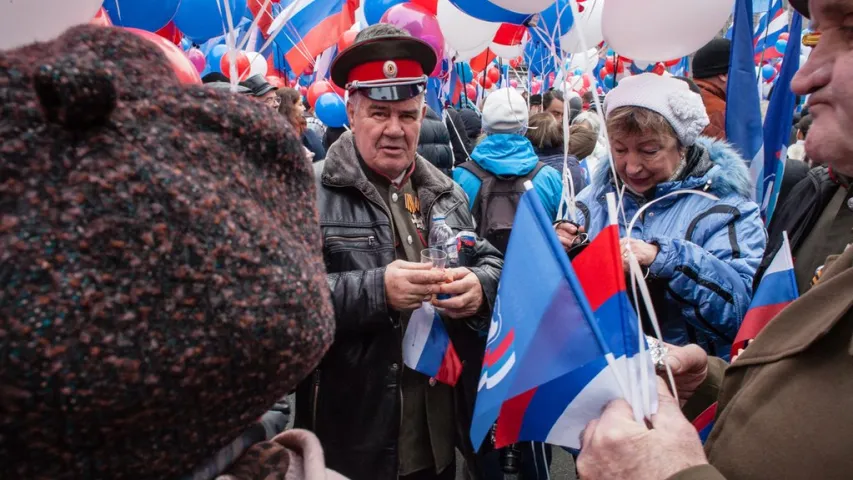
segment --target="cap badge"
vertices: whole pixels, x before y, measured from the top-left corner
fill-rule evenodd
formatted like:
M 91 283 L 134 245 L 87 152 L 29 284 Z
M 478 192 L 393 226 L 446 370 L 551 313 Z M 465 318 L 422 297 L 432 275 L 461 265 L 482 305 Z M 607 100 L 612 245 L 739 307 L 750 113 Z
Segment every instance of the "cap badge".
M 384 74 L 386 78 L 393 78 L 397 77 L 398 73 L 398 67 L 394 61 L 389 60 L 384 63 L 383 70 Z

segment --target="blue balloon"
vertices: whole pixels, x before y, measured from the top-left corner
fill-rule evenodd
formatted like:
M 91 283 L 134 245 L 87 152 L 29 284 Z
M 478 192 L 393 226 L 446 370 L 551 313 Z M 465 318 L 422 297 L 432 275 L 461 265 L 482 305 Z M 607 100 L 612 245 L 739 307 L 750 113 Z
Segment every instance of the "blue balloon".
M 227 45 L 216 45 L 210 52 L 206 57 L 207 61 L 207 65 L 210 70 L 211 71 L 207 73 L 221 73 L 221 60 L 223 56 L 227 53 L 228 49 Z
M 473 79 L 473 73 L 469 63 L 465 62 L 458 62 L 454 64 L 455 72 L 459 75 L 461 83 L 470 83 Z
M 199 43 L 211 38 L 225 34 L 228 29 L 227 15 L 225 13 L 225 2 L 221 0 L 182 0 L 173 20 L 175 24 L 186 36 Z M 233 23 L 235 27 L 241 22 L 247 4 L 245 0 L 230 0 L 229 4 Z
M 553 5 L 541 12 L 537 26 L 529 29 L 533 39 L 537 39 L 547 45 L 551 45 L 552 42 L 556 42 L 559 49 L 559 38 L 568 33 L 573 24 L 573 18 L 570 0 L 557 0 Z
M 775 68 L 768 64 L 769 65 L 764 65 L 761 70 L 762 77 L 766 80 L 770 80 L 771 79 L 775 76 L 776 72 Z
M 788 44 L 787 40 L 778 40 L 775 45 L 776 50 L 780 53 L 784 54 L 787 48 L 787 44 Z
M 398 4 L 406 3 L 406 0 L 364 0 L 364 14 L 368 25 L 372 25 L 380 23 L 381 18 L 389 8 Z
M 345 104 L 341 98 L 336 93 L 330 92 L 322 95 L 318 98 L 315 104 L 315 113 L 318 119 L 326 125 L 330 127 L 337 128 L 344 126 L 348 123 Z
M 181 0 L 105 0 L 103 5 L 108 13 L 113 24 L 117 26 L 136 28 L 148 31 L 155 32 L 167 25 L 177 11 Z
M 580 76 L 583 75 L 583 70 L 580 68 L 576 68 L 574 71 L 574 75 L 576 76 Z
M 605 76 L 603 80 L 603 84 L 606 88 L 611 89 L 615 87 L 615 77 L 613 74 L 609 74 Z

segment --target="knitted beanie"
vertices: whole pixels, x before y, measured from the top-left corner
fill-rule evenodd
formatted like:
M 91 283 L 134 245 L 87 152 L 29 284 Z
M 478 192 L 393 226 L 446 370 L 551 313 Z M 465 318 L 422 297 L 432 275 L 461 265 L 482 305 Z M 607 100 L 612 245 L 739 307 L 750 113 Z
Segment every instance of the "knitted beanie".
M 252 99 L 199 86 L 181 86 L 160 49 L 134 34 L 118 28 L 79 26 L 52 41 L 0 53 L 0 319 L 0 478 L 55 479 L 77 478 L 156 479 L 181 477 L 228 445 L 315 367 L 333 339 L 333 316 L 323 264 L 312 171 L 297 137 L 281 115 Z
M 693 77 L 697 79 L 702 79 L 727 74 L 729 70 L 731 49 L 731 41 L 725 38 L 715 38 L 696 52 L 692 62 L 692 67 Z
M 483 130 L 487 133 L 506 133 L 513 134 L 522 132 L 528 126 L 529 112 L 525 99 L 513 88 L 503 88 L 494 91 L 486 97 L 482 112 L 482 118 Z
M 682 145 L 692 146 L 706 126 L 710 123 L 701 96 L 691 91 L 687 83 L 672 77 L 659 76 L 653 73 L 646 73 L 625 78 L 605 97 L 605 118 L 609 118 L 612 112 L 621 107 L 642 107 L 657 113 L 664 117 L 672 127 Z

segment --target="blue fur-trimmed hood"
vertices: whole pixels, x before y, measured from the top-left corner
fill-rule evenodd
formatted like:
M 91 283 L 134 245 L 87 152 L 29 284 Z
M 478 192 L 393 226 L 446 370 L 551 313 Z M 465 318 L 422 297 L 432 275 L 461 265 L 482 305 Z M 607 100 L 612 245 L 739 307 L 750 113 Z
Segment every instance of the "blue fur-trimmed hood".
M 749 171 L 743 158 L 729 143 L 711 138 L 702 136 L 697 139 L 696 145 L 705 150 L 714 166 L 700 176 L 691 176 L 683 180 L 659 184 L 657 188 L 657 196 L 670 191 L 687 188 L 694 189 L 707 187 L 708 192 L 720 197 L 736 194 L 747 198 L 751 198 L 752 186 Z M 611 169 L 609 165 L 610 157 L 596 170 L 593 180 L 593 188 L 597 191 L 611 185 Z

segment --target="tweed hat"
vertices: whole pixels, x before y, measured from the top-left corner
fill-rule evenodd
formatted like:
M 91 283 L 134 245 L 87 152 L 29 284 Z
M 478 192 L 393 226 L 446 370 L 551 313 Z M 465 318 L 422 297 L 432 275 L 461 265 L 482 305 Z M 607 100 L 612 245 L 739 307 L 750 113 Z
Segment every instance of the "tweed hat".
M 54 41 L 0 52 L 0 257 L 0 333 L 0 478 L 179 478 L 232 442 L 315 367 L 333 339 L 333 317 L 322 259 L 312 171 L 296 135 L 281 115 L 245 97 L 200 86 L 181 85 L 158 47 L 119 28 L 79 26 Z

